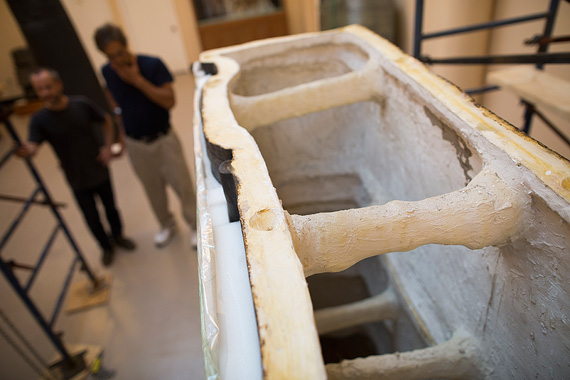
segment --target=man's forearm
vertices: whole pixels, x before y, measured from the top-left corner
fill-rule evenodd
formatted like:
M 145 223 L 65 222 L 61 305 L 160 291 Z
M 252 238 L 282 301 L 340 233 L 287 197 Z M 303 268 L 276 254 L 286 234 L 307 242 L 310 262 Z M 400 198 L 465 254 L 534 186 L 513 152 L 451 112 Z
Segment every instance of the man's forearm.
M 168 110 L 172 108 L 175 104 L 175 98 L 173 89 L 171 83 L 166 83 L 161 86 L 156 86 L 145 78 L 141 76 L 133 85 L 146 95 L 149 99 L 158 105 Z
M 102 125 L 104 141 L 104 146 L 109 147 L 113 144 L 114 140 L 114 135 L 112 125 L 112 121 L 110 115 L 106 113 L 105 116 L 105 120 Z

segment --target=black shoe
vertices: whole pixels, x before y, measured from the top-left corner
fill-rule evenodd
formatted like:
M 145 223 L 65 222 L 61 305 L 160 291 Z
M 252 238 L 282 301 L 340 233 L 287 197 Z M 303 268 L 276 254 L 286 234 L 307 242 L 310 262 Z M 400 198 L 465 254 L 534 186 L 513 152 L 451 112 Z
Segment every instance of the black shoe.
M 107 267 L 110 266 L 113 261 L 114 257 L 114 250 L 112 249 L 106 249 L 103 251 L 102 260 L 103 265 Z
M 133 250 L 136 248 L 136 244 L 130 239 L 123 236 L 119 236 L 114 238 L 114 241 L 117 246 L 126 250 Z

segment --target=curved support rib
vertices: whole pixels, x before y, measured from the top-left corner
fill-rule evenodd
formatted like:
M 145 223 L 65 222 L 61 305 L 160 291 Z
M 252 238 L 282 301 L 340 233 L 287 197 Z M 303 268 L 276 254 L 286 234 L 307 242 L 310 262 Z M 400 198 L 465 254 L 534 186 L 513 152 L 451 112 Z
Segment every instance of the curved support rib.
M 340 306 L 322 309 L 315 311 L 315 320 L 319 334 L 324 334 L 350 327 L 372 322 L 395 319 L 398 317 L 400 310 L 399 304 L 396 296 L 392 289 L 388 289 L 382 293 L 364 300 Z
M 377 88 L 381 72 L 372 70 L 373 66 L 369 64 L 362 69 L 337 77 L 317 81 L 288 88 L 268 94 L 247 97 L 231 94 L 232 109 L 236 120 L 239 124 L 250 132 L 258 127 L 268 125 L 283 120 L 335 107 L 379 97 Z
M 407 352 L 382 355 L 343 361 L 338 364 L 330 364 L 326 365 L 327 376 L 328 380 L 358 379 L 362 380 L 375 379 L 398 380 L 403 379 L 412 380 L 442 378 L 449 379 L 476 379 L 481 378 L 481 366 L 476 347 L 473 342 L 471 336 L 463 333 L 456 333 L 449 341 L 432 347 Z
M 295 250 L 304 267 L 306 277 L 316 273 L 341 271 L 366 258 L 384 253 L 408 251 L 426 244 L 463 245 L 471 249 L 478 249 L 488 246 L 498 246 L 508 243 L 513 236 L 520 232 L 523 222 L 522 217 L 527 199 L 525 195 L 510 188 L 493 172 L 486 169 L 477 175 L 468 186 L 460 190 L 415 202 L 392 201 L 384 205 L 343 211 L 302 216 L 286 214 Z

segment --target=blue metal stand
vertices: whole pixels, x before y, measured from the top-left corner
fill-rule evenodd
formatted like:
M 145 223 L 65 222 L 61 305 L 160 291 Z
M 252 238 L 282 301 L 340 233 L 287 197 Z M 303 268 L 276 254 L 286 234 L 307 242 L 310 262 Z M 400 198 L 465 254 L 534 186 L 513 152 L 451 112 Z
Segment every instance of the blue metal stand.
M 414 57 L 426 63 L 471 64 L 489 64 L 536 63 L 540 69 L 544 63 L 570 63 L 570 53 L 557 53 L 547 54 L 548 44 L 552 42 L 551 38 L 555 19 L 559 5 L 560 0 L 551 0 L 548 11 L 541 13 L 509 19 L 487 22 L 460 28 L 456 28 L 432 33 L 423 33 L 424 0 L 416 0 L 415 28 L 414 33 L 414 44 L 413 53 Z M 537 54 L 524 55 L 502 56 L 460 57 L 455 58 L 435 59 L 421 55 L 421 47 L 424 40 L 434 38 L 499 27 L 537 20 L 545 19 L 546 23 L 542 36 L 547 42 L 539 44 Z
M 416 0 L 415 24 L 413 53 L 414 57 L 423 62 L 429 64 L 535 64 L 538 69 L 543 69 L 545 64 L 570 64 L 570 52 L 552 53 L 547 52 L 550 43 L 567 41 L 569 37 L 557 38 L 551 38 L 555 20 L 561 0 L 551 0 L 547 11 L 540 13 L 508 19 L 495 21 L 430 33 L 423 33 L 424 0 Z M 524 42 L 528 45 L 539 44 L 536 54 L 529 54 L 497 56 L 459 57 L 440 59 L 435 59 L 422 55 L 421 48 L 423 40 L 434 38 L 499 27 L 537 20 L 545 19 L 544 33 Z M 537 112 L 534 105 L 524 101 L 525 109 L 523 131 L 529 135 L 533 116 Z M 469 94 L 475 94 L 498 89 L 496 85 L 465 91 Z M 549 122 L 545 123 L 568 143 L 568 139 L 556 128 Z
M 59 205 L 54 203 L 38 172 L 30 160 L 26 159 L 26 164 L 36 182 L 37 186 L 28 199 L 15 197 L 0 197 L 0 200 L 7 200 L 20 202 L 24 204 L 19 214 L 2 237 L 0 241 L 0 270 L 62 357 L 62 361 L 51 366 L 58 368 L 64 379 L 68 379 L 85 369 L 85 363 L 83 358 L 84 352 L 71 356 L 59 336 L 54 333 L 53 327 L 71 280 L 76 264 L 80 261 L 83 269 L 93 284 L 93 290 L 102 287 L 102 281 L 94 275 L 58 210 Z M 57 222 L 35 265 L 31 266 L 18 264 L 13 261 L 6 261 L 2 256 L 2 250 L 30 207 L 35 204 L 41 204 L 49 207 Z M 49 252 L 56 235 L 61 231 L 66 236 L 75 254 L 74 258 L 68 272 L 65 282 L 51 316 L 50 320 L 46 320 L 29 295 L 30 289 Z M 13 155 L 22 142 L 9 120 L 9 113 L 0 109 L 0 120 L 15 143 L 15 148 L 11 149 L 0 161 L 0 168 L 7 162 L 8 158 Z M 21 284 L 13 272 L 14 268 L 31 270 L 32 274 L 25 285 Z M 43 201 L 35 199 L 41 194 L 43 195 Z

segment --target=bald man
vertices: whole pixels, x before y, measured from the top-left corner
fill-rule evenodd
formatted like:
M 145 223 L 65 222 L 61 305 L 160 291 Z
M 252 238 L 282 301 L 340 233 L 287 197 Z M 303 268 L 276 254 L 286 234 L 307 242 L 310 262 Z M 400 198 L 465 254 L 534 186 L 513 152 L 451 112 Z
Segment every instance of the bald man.
M 131 251 L 136 247 L 133 241 L 123 236 L 123 228 L 120 216 L 115 203 L 108 165 L 112 156 L 111 149 L 113 138 L 110 116 L 85 97 L 68 97 L 63 92 L 63 84 L 58 73 L 53 69 L 41 68 L 34 71 L 30 77 L 30 82 L 39 99 L 44 102 L 44 107 L 33 116 L 30 122 L 28 140 L 15 152 L 21 157 L 32 157 L 42 142 L 48 141 L 54 150 L 88 226 L 102 249 L 102 263 L 107 267 L 114 261 L 115 245 Z M 111 231 L 111 237 L 107 234 L 101 222 L 96 203 L 97 197 L 103 205 Z

